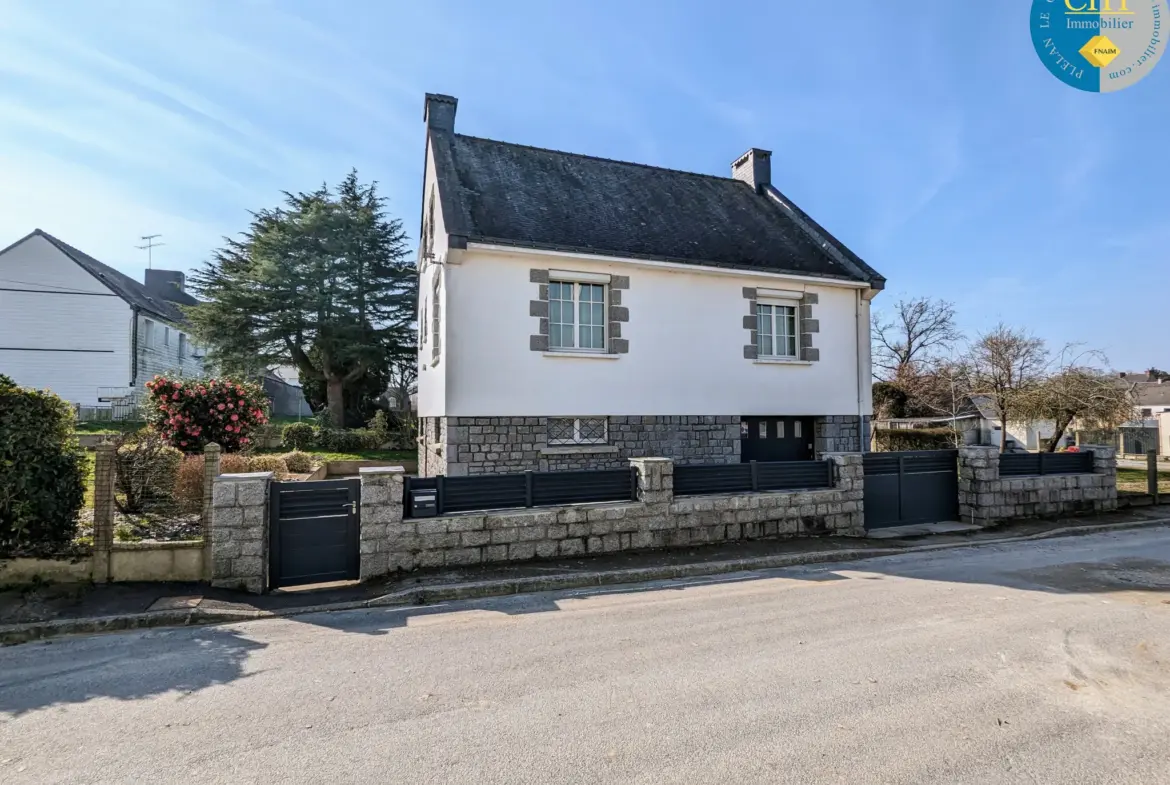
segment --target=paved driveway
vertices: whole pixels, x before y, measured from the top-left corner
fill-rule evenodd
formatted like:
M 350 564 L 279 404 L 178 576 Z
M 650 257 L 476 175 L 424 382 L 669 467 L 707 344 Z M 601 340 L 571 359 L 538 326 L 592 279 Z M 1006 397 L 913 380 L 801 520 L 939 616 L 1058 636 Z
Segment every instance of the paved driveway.
M 119 634 L 0 649 L 0 781 L 7 783 L 149 782 L 590 783 L 1096 783 L 1166 783 L 1170 775 L 1170 530 L 1162 528 L 654 585 L 564 592 L 425 608 L 338 613 L 219 627 Z

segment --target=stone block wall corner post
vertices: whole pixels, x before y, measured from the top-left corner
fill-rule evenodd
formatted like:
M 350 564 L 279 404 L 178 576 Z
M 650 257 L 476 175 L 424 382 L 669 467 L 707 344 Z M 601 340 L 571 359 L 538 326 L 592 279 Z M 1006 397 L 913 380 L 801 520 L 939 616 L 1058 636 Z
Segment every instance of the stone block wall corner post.
M 110 552 L 112 548 L 113 538 L 115 503 L 115 464 L 116 448 L 114 444 L 109 442 L 102 442 L 95 446 L 95 456 L 94 473 L 95 477 L 93 539 L 92 580 L 96 582 L 105 582 L 109 580 L 110 564 Z
M 215 478 L 219 475 L 221 456 L 221 447 L 215 443 L 210 443 L 205 446 L 204 451 L 203 499 L 201 509 L 201 530 L 204 547 L 204 577 L 209 580 L 211 576 L 212 555 L 211 551 L 212 529 L 212 504 Z
M 648 457 L 644 458 L 630 458 L 630 464 L 635 468 L 637 475 L 637 497 L 640 502 L 646 504 L 669 503 L 673 501 L 674 495 L 673 477 L 674 461 L 668 458 Z
M 366 467 L 359 469 L 361 492 L 359 527 L 360 568 L 359 579 L 365 581 L 385 575 L 390 571 L 392 540 L 391 534 L 403 520 L 404 508 L 404 470 L 402 466 L 390 467 Z

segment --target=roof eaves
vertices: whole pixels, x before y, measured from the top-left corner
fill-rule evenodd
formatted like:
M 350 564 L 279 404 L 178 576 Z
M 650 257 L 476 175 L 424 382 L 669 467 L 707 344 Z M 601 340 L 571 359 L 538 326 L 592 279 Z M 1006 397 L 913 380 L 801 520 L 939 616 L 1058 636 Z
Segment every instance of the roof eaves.
M 634 259 L 634 260 L 657 261 L 685 265 L 700 266 L 742 271 L 780 274 L 800 277 L 849 281 L 856 281 L 856 277 L 822 272 L 812 273 L 807 271 L 784 269 L 776 267 L 731 264 L 723 262 L 681 258 L 664 255 L 636 253 L 597 248 L 561 245 L 523 241 L 479 235 L 473 235 L 467 239 L 472 242 L 537 250 Z

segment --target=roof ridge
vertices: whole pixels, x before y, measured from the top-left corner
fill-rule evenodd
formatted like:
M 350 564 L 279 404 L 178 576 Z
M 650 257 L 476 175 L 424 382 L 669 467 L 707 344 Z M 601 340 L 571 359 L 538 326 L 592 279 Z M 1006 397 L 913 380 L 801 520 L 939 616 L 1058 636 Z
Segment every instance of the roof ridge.
M 543 152 L 548 152 L 571 157 L 617 164 L 702 178 L 714 179 L 725 182 L 747 184 L 734 178 L 711 174 L 688 171 L 624 160 L 605 157 L 517 143 L 466 134 L 455 133 L 454 136 L 482 142 L 488 142 L 508 147 Z

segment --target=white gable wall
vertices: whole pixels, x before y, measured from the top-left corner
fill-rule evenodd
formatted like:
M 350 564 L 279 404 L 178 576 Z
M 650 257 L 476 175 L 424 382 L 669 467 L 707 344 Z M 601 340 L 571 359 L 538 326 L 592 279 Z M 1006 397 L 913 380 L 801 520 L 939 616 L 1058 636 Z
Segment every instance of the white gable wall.
M 446 271 L 442 271 L 448 256 L 448 240 L 437 188 L 435 194 L 433 245 L 434 259 L 425 261 L 425 269 L 420 274 L 418 314 L 419 330 L 418 414 L 422 417 L 444 416 L 446 404 L 447 377 L 450 372 L 448 322 L 448 304 L 446 300 Z M 435 177 L 435 172 L 430 145 L 428 141 L 423 196 L 423 215 L 427 214 Z M 433 321 L 436 295 L 433 285 L 435 275 L 440 278 L 437 296 L 440 309 L 440 353 L 437 365 L 433 361 Z M 424 264 L 421 255 L 422 238 L 420 236 L 420 269 Z
M 71 402 L 96 406 L 99 387 L 126 387 L 131 380 L 130 339 L 133 314 L 128 304 L 39 235 L 31 237 L 0 255 L 0 371 L 24 386 L 50 389 Z
M 472 248 L 465 253 L 460 264 L 446 267 L 446 401 L 427 400 L 427 388 L 420 384 L 420 413 L 429 416 L 733 415 L 870 415 L 868 303 L 862 301 L 856 288 L 732 272 L 704 274 L 676 268 L 652 267 L 567 256 L 488 252 Z M 539 289 L 528 273 L 533 268 L 630 276 L 630 288 L 622 292 L 622 305 L 629 308 L 629 321 L 620 327 L 630 353 L 611 357 L 553 357 L 529 349 L 530 336 L 538 332 L 538 320 L 528 310 Z M 823 359 L 809 364 L 764 364 L 743 358 L 749 334 L 742 324 L 749 310 L 743 287 L 789 289 L 806 287 L 820 297 L 813 314 L 821 325 L 814 342 Z

